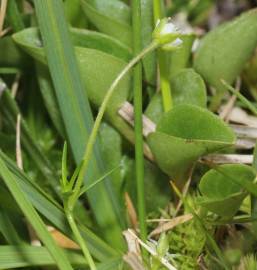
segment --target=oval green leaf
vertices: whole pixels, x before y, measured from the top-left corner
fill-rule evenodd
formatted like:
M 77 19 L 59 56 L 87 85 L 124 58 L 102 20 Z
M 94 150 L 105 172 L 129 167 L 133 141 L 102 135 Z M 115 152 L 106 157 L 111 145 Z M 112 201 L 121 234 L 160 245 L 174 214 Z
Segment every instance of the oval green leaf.
M 129 51 L 117 41 L 105 35 L 95 32 L 73 29 L 71 32 L 73 41 L 75 46 L 75 51 L 80 69 L 82 78 L 86 86 L 89 99 L 96 107 L 100 106 L 107 90 L 113 81 L 126 64 L 124 60 L 130 57 Z M 30 28 L 13 35 L 14 40 L 33 57 L 42 63 L 46 64 L 46 60 L 37 28 Z M 106 114 L 109 118 L 117 118 L 117 111 L 121 104 L 127 100 L 127 98 L 130 86 L 130 75 L 128 74 L 119 84 L 111 100 L 107 109 Z
M 147 140 L 151 149 L 160 168 L 174 180 L 178 182 L 184 182 L 187 180 L 189 172 L 194 163 L 202 156 L 228 147 L 234 143 L 235 137 L 232 130 L 214 114 L 207 110 L 193 105 L 183 104 L 185 105 L 178 105 L 164 115 L 158 125 L 156 132 L 152 133 L 148 136 Z
M 200 204 L 204 206 L 209 210 L 221 216 L 229 217 L 234 215 L 238 210 L 244 198 L 248 194 L 244 188 L 246 181 L 252 182 L 256 178 L 256 173 L 254 169 L 246 165 L 232 164 L 226 164 L 217 167 L 208 171 L 201 179 L 199 186 L 200 191 L 202 195 L 199 201 Z
M 206 107 L 207 99 L 206 89 L 205 84 L 201 76 L 192 69 L 182 69 L 176 73 L 176 75 L 172 77 L 171 81 L 170 81 L 174 106 L 182 104 L 189 104 L 196 105 L 202 107 Z M 163 107 L 161 94 L 157 93 L 152 99 L 146 110 L 145 114 L 153 121 L 157 123 L 160 119 L 163 113 Z
M 71 35 L 81 72 L 82 79 L 85 83 L 89 100 L 98 108 L 102 103 L 103 97 L 110 85 L 117 75 L 124 67 L 131 57 L 129 49 L 114 38 L 108 36 L 100 33 L 86 30 L 71 29 Z M 128 94 L 130 87 L 130 73 L 119 83 L 113 97 L 110 101 L 105 116 L 109 122 L 123 134 L 129 141 L 134 142 L 134 133 L 129 124 L 126 123 L 116 112 L 127 99 Z M 30 28 L 17 33 L 13 37 L 17 44 L 21 46 L 28 54 L 41 63 L 46 64 L 46 61 L 38 30 L 35 28 Z
M 234 20 L 217 27 L 203 38 L 195 56 L 194 67 L 198 73 L 200 73 L 207 82 L 212 86 L 216 88 L 219 93 L 222 93 L 226 90 L 219 80 L 224 79 L 230 84 L 233 82 L 240 73 L 248 59 L 249 59 L 257 45 L 257 8 L 242 15 Z
M 132 32 L 131 27 L 129 23 L 130 11 L 127 6 L 123 3 L 119 1 L 111 1 L 91 0 L 89 1 L 81 0 L 81 4 L 84 12 L 89 20 L 102 32 L 116 38 L 125 44 L 130 46 L 131 44 Z

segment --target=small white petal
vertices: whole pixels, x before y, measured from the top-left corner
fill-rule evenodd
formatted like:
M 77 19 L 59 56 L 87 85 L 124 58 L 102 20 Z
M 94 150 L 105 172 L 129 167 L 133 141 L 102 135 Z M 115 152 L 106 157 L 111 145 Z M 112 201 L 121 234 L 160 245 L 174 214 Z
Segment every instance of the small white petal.
M 169 22 L 170 23 L 166 23 L 161 30 L 161 35 L 170 34 L 177 32 L 177 28 L 176 27 L 173 23 Z

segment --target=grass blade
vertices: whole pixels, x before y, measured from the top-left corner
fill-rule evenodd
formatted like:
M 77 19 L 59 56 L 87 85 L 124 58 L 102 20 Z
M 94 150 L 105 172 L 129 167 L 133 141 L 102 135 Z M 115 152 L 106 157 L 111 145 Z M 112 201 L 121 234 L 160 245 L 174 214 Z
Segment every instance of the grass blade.
M 65 129 L 63 121 L 60 113 L 59 108 L 52 83 L 50 77 L 49 71 L 48 70 L 45 66 L 38 62 L 35 63 L 36 67 L 37 77 L 40 90 L 42 96 L 46 107 L 50 117 L 54 125 L 58 132 L 59 132 L 60 136 L 65 137 Z
M 21 171 L 17 168 L 16 164 L 12 161 L 0 150 L 0 159 L 4 160 L 5 163 L 9 169 L 15 176 L 16 181 L 20 186 L 22 190 L 27 196 L 32 204 L 37 210 L 42 215 L 55 227 L 69 237 L 70 235 L 70 231 L 62 208 L 41 189 L 34 183 Z M 93 256 L 99 260 L 104 261 L 111 257 L 117 256 L 119 254 L 110 247 L 92 232 L 83 225 L 79 224 L 79 227 L 82 235 L 86 241 Z
M 55 266 L 56 262 L 54 261 L 45 247 L 21 246 L 0 246 L 0 269 L 9 269 L 25 267 L 38 266 Z M 83 256 L 82 256 L 76 252 L 66 250 L 65 253 L 72 265 L 81 266 L 85 266 L 87 265 Z M 104 263 L 97 265 L 97 270 L 106 270 L 117 269 L 117 265 L 121 262 L 121 258 L 117 257 L 118 258 L 109 259 Z
M 74 156 L 77 164 L 80 164 L 85 147 L 85 143 L 88 139 L 93 122 L 92 114 L 86 94 L 81 80 L 69 34 L 63 11 L 62 1 L 58 0 L 54 1 L 48 0 L 43 1 L 35 0 L 35 8 L 47 58 L 50 71 L 53 81 L 58 101 Z M 117 199 L 114 195 L 110 182 L 108 180 L 98 185 L 97 189 L 93 188 L 88 193 L 88 197 L 93 211 L 98 223 L 106 237 L 114 246 L 121 248 L 123 244 L 120 224 L 123 224 Z M 91 160 L 90 169 L 86 176 L 88 184 L 92 183 L 96 179 L 97 179 L 103 170 L 103 164 L 98 147 L 95 147 Z
M 0 157 L 0 174 L 11 193 L 26 217 L 37 233 L 38 237 L 42 240 L 51 255 L 56 262 L 57 266 L 61 269 L 65 270 L 69 270 L 73 269 L 70 264 L 67 258 L 62 251 L 57 245 L 47 230 L 45 225 L 36 211 L 26 196 L 21 189 L 14 176 L 6 166 L 4 161 Z
M 230 85 L 224 80 L 221 80 L 221 83 L 241 101 L 251 112 L 257 116 L 257 108 L 246 98 L 239 92 Z
M 4 237 L 8 244 L 22 244 L 22 241 L 17 232 L 9 216 L 9 214 L 7 210 L 2 207 L 0 209 L 0 231 Z
M 16 32 L 17 32 L 25 28 L 25 24 L 24 23 L 20 12 L 18 8 L 18 6 L 16 0 L 10 0 L 8 1 L 7 12 L 7 19 L 11 26 L 13 31 Z
M 52 266 L 56 265 L 56 263 L 51 256 L 48 251 L 45 247 L 36 247 L 27 245 L 29 246 L 0 246 L 0 269 L 16 268 L 32 266 Z M 79 254 L 74 252 L 66 251 L 65 253 L 71 264 L 76 265 L 85 265 L 86 263 L 84 257 Z
M 31 134 L 29 130 L 25 121 L 21 117 L 21 134 L 22 132 L 21 141 L 22 145 L 26 151 L 30 156 L 37 167 L 44 177 L 48 180 L 50 185 L 52 186 L 58 196 L 56 188 L 57 179 L 57 175 L 55 174 L 55 170 L 47 158 L 43 154 L 37 143 Z M 1 110 L 4 116 L 8 121 L 8 123 L 12 126 L 14 133 L 16 129 L 16 122 L 17 116 L 20 112 L 16 102 L 11 95 L 9 90 L 6 88 L 1 97 L 0 103 L 1 105 Z M 0 84 L 2 81 L 0 78 Z

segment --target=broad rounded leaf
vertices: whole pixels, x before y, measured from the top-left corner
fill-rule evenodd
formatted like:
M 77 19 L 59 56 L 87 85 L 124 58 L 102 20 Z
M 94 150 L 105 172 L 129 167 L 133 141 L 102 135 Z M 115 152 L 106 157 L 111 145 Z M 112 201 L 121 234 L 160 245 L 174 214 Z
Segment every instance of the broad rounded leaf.
M 246 165 L 232 164 L 226 164 L 217 167 L 208 171 L 201 179 L 199 186 L 202 196 L 200 200 L 200 204 L 204 206 L 211 211 L 219 215 L 224 216 L 232 216 L 236 213 L 240 206 L 247 193 L 244 187 L 247 180 L 251 182 L 255 179 L 256 173 L 253 168 Z
M 177 73 L 172 77 L 171 82 L 171 86 L 172 94 L 174 101 L 175 105 L 184 104 L 189 104 L 196 105 L 202 107 L 206 107 L 207 99 L 206 89 L 205 84 L 201 76 L 192 69 L 183 69 Z
M 194 63 L 194 67 L 198 73 L 200 73 L 207 82 L 221 92 L 226 90 L 219 80 L 224 79 L 230 84 L 232 83 L 242 70 L 247 60 L 249 59 L 257 45 L 257 8 L 242 15 L 234 20 L 224 24 L 216 28 L 204 37 L 196 54 Z
M 206 107 L 207 99 L 206 89 L 205 84 L 201 76 L 192 69 L 182 69 L 175 74 L 172 78 L 170 82 L 174 106 L 182 104 L 189 104 L 196 105 L 202 107 Z M 161 93 L 157 93 L 152 99 L 145 112 L 146 115 L 153 121 L 157 123 L 160 119 L 163 114 L 163 106 Z
M 71 36 L 75 47 L 75 51 L 80 69 L 82 78 L 84 82 L 89 100 L 97 107 L 101 105 L 105 94 L 111 84 L 118 74 L 124 67 L 131 57 L 129 49 L 114 38 L 108 36 L 100 33 L 85 30 L 71 29 Z M 128 94 L 130 87 L 130 74 L 128 74 L 118 85 L 111 100 L 110 101 L 106 111 L 105 116 L 109 122 L 123 134 L 128 140 L 133 142 L 134 138 L 134 133 L 129 124 L 126 123 L 116 112 L 127 99 Z M 14 40 L 29 54 L 38 61 L 46 65 L 46 59 L 37 28 L 29 28 L 13 35 Z
M 229 195 L 225 198 L 221 199 L 210 199 L 203 197 L 198 198 L 198 203 L 202 206 L 206 208 L 210 211 L 219 215 L 219 216 L 226 217 L 232 217 L 238 210 L 242 202 L 246 195 L 247 194 L 243 192 L 240 192 Z
M 234 143 L 235 137 L 231 129 L 221 120 L 215 115 L 209 111 L 200 107 L 191 105 L 178 105 L 168 112 L 164 114 L 161 120 L 157 126 L 156 132 L 150 134 L 147 139 L 150 147 L 160 168 L 172 178 L 177 181 L 183 181 L 187 180 L 188 174 L 190 169 L 197 160 L 203 155 L 223 149 L 230 146 Z
M 106 35 L 98 32 L 80 29 L 74 28 L 70 28 L 71 39 L 75 47 L 81 47 L 95 49 L 110 54 L 119 58 L 125 61 L 129 61 L 132 57 L 132 53 L 130 49 L 116 39 Z M 39 33 L 37 28 L 28 28 L 13 35 L 14 41 L 28 51 L 29 54 L 32 54 L 33 50 L 39 48 L 37 47 L 42 47 L 42 44 Z
M 119 1 L 92 0 L 88 1 L 82 0 L 81 3 L 84 12 L 89 20 L 102 32 L 116 38 L 122 42 L 127 45 L 131 45 L 131 38 L 132 32 L 131 27 L 129 23 L 130 12 L 128 8 L 125 4 Z
M 101 104 L 106 92 L 113 81 L 126 64 L 124 60 L 129 58 L 130 54 L 129 50 L 117 41 L 110 37 L 96 32 L 72 29 L 71 34 L 75 47 L 75 51 L 80 69 L 82 78 L 85 83 L 89 99 L 95 106 L 99 107 Z M 37 28 L 30 28 L 13 35 L 14 40 L 33 57 L 37 60 L 45 64 L 46 64 L 46 60 Z M 106 113 L 109 118 L 117 118 L 116 114 L 117 110 L 127 98 L 130 85 L 130 75 L 127 75 L 119 84 L 109 104 Z

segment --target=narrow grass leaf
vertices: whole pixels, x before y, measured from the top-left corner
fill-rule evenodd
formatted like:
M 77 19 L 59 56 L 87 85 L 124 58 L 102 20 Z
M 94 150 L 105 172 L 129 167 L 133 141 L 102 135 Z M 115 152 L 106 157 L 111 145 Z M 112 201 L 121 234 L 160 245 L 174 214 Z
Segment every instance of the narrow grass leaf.
M 237 91 L 224 80 L 221 80 L 222 84 L 233 94 L 248 108 L 251 112 L 257 116 L 257 110 L 256 106 L 253 105 L 252 102 L 251 102 L 240 93 Z
M 0 210 L 0 231 L 4 237 L 8 244 L 21 244 L 22 242 L 22 241 L 15 228 L 10 218 L 8 210 L 1 207 Z
M 45 247 L 37 247 L 26 245 L 28 246 L 13 246 L 8 245 L 4 246 L 0 246 L 0 269 L 11 269 L 24 267 L 43 266 L 55 266 L 56 262 L 52 258 L 48 251 Z M 83 256 L 77 252 L 73 251 L 65 250 L 65 254 L 73 266 L 78 266 L 83 267 L 88 266 Z M 117 266 L 121 263 L 121 258 L 117 257 L 118 258 L 108 259 L 105 263 L 101 263 L 97 265 L 97 270 L 108 270 L 117 269 Z
M 19 246 L 13 245 L 15 246 L 0 246 L 0 269 L 19 268 L 23 267 L 42 266 L 55 266 L 56 263 L 51 256 L 48 251 L 45 247 L 37 247 L 26 245 L 28 246 Z M 65 253 L 71 264 L 75 265 L 84 266 L 87 264 L 83 256 L 75 252 L 67 251 Z
M 21 141 L 22 145 L 26 151 L 32 159 L 34 163 L 45 178 L 53 188 L 58 195 L 57 189 L 56 191 L 57 175 L 55 174 L 55 170 L 48 159 L 43 155 L 41 150 L 38 145 L 38 144 L 30 133 L 30 131 L 24 119 L 21 117 L 21 134 L 22 132 Z M 15 100 L 11 95 L 10 91 L 7 88 L 2 95 L 0 100 L 1 108 L 0 110 L 2 111 L 5 118 L 6 118 L 13 129 L 14 133 L 16 129 L 16 122 L 17 116 L 20 112 L 17 104 Z M 0 78 L 0 82 L 2 81 Z
M 14 175 L 17 182 L 32 204 L 40 213 L 43 216 L 55 227 L 66 235 L 70 237 L 70 230 L 68 225 L 62 208 L 50 197 L 39 187 L 34 183 L 21 171 L 17 167 L 15 163 L 11 160 L 0 150 L 0 158 L 4 160 L 5 163 L 9 169 Z M 95 234 L 83 225 L 79 223 L 79 227 L 84 238 L 86 240 L 89 247 L 90 251 L 94 257 L 101 261 L 104 261 L 110 257 L 117 256 L 117 252 L 109 246 L 101 239 Z M 10 203 L 7 204 L 10 205 Z
M 23 19 L 18 7 L 17 2 L 16 0 L 8 0 L 7 11 L 7 20 L 11 26 L 13 31 L 16 32 L 17 32 L 25 28 L 25 23 L 24 25 Z
M 92 112 L 82 83 L 73 47 L 70 38 L 63 10 L 62 1 L 58 0 L 54 1 L 48 0 L 44 1 L 34 0 L 38 22 L 42 37 L 50 71 L 60 108 L 64 121 L 66 129 L 76 162 L 80 164 L 84 151 L 86 142 L 90 133 L 93 122 Z M 120 224 L 123 223 L 117 199 L 114 195 L 110 181 L 106 180 L 98 185 L 97 189 L 91 189 L 88 193 L 88 197 L 95 216 L 106 238 L 115 246 L 121 248 L 123 247 L 123 242 Z M 103 164 L 97 143 L 92 156 L 89 169 L 86 175 L 87 183 L 92 183 L 97 177 L 103 169 Z
M 38 62 L 35 63 L 36 67 L 36 70 L 38 82 L 40 89 L 40 91 L 44 101 L 44 103 L 51 119 L 60 136 L 65 137 L 65 133 L 66 134 L 64 125 L 59 108 L 54 90 L 49 72 L 46 66 L 45 66 Z
M 54 260 L 55 260 L 58 267 L 63 270 L 71 270 L 72 268 L 67 258 L 62 251 L 57 245 L 47 230 L 45 225 L 36 211 L 26 196 L 17 182 L 14 175 L 10 171 L 5 164 L 5 162 L 0 157 L 0 174 L 4 181 L 6 185 L 12 194 L 19 206 L 30 223 L 36 232 L 38 236 L 46 246 Z

